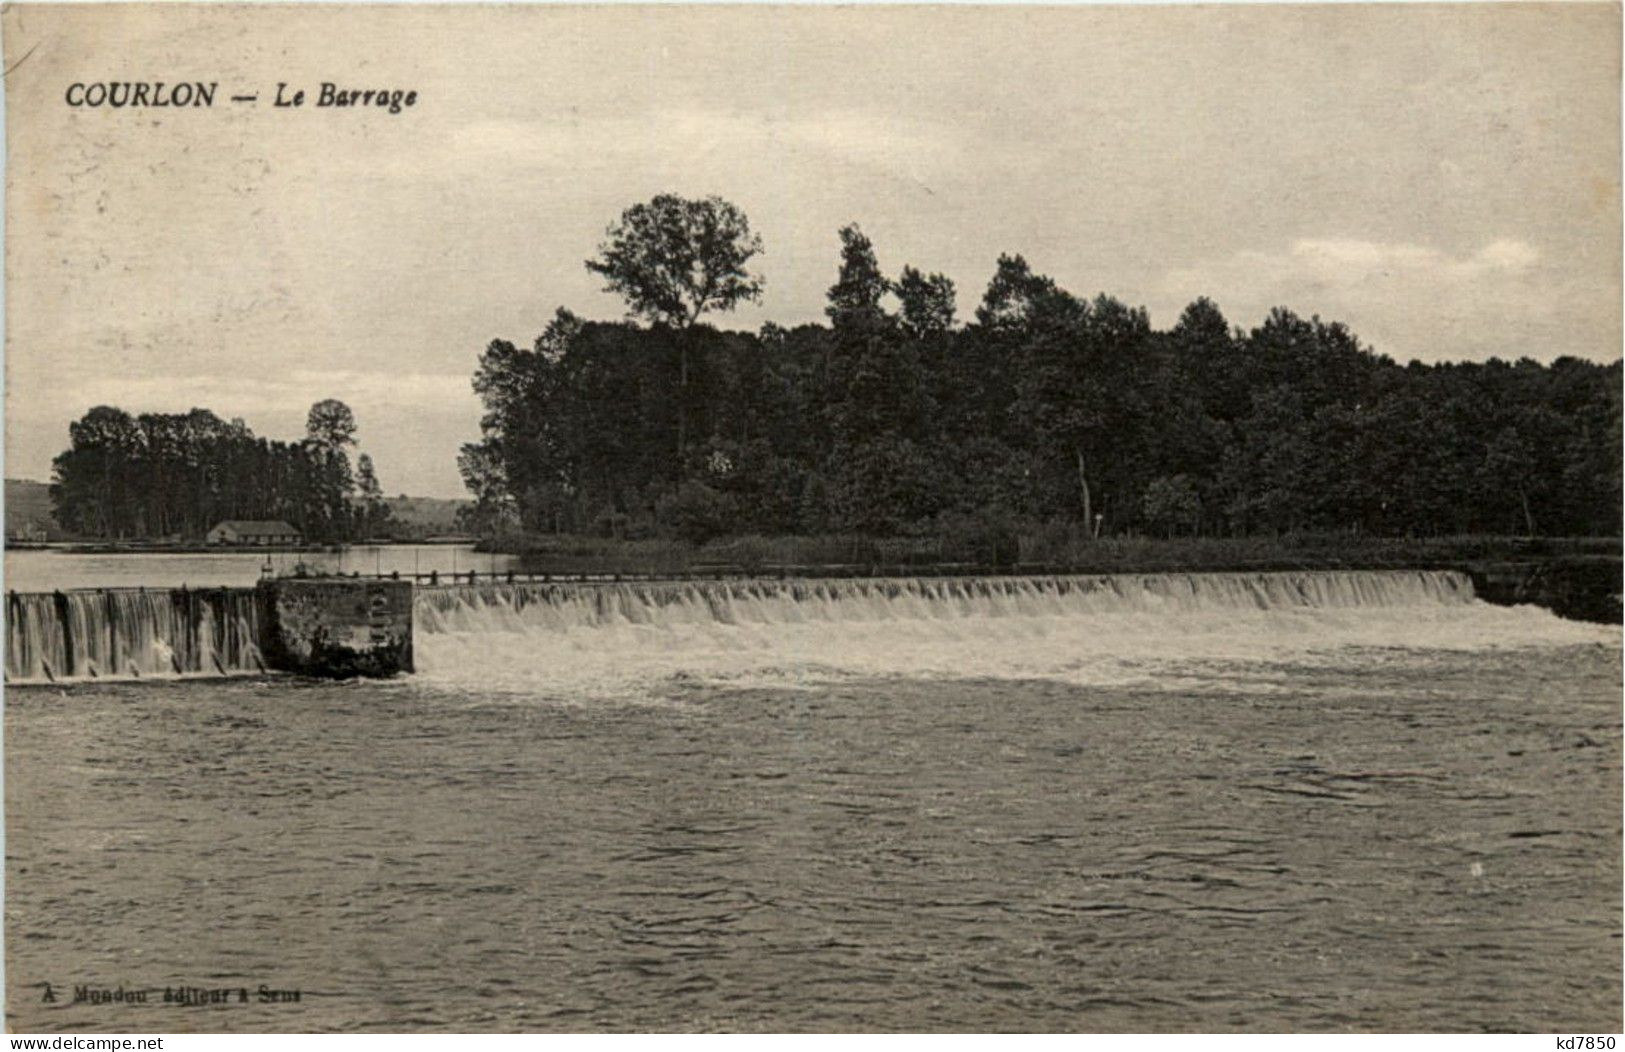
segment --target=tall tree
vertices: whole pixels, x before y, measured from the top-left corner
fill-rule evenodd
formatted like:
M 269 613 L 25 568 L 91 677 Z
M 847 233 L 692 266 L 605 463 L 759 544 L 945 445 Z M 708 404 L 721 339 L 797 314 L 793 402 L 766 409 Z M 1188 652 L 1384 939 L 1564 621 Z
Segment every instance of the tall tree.
M 315 488 L 309 494 L 310 508 L 305 517 L 308 531 L 313 524 L 314 532 L 325 540 L 345 540 L 354 529 L 351 505 L 355 484 L 347 450 L 355 444 L 356 420 L 353 411 L 344 403 L 336 399 L 326 399 L 313 404 L 307 416 L 307 435 L 305 444 L 318 467 L 313 480 Z
M 837 329 L 882 324 L 887 318 L 880 302 L 893 287 L 881 272 L 871 241 L 856 224 L 850 224 L 839 231 L 842 248 L 837 282 L 828 289 L 826 313 Z
M 606 289 L 624 296 L 633 315 L 682 329 L 710 310 L 730 311 L 740 302 L 757 300 L 763 286 L 762 278 L 747 271 L 748 262 L 763 251 L 761 238 L 751 232 L 747 216 L 736 206 L 716 196 L 693 200 L 666 194 L 626 209 L 618 221 L 610 226 L 597 258 L 586 261 L 586 269 L 606 277 Z
M 716 195 L 697 200 L 664 194 L 625 210 L 618 221 L 610 226 L 596 258 L 585 261 L 587 269 L 606 278 L 606 291 L 617 292 L 627 301 L 631 315 L 686 331 L 707 311 L 731 311 L 740 303 L 759 299 L 764 282 L 746 266 L 764 250 L 760 237 L 752 232 L 744 212 Z M 679 401 L 677 451 L 680 462 L 686 452 L 689 391 L 689 340 L 679 338 Z
M 356 421 L 353 411 L 343 402 L 336 399 L 326 399 L 313 404 L 307 416 L 307 437 L 327 449 L 341 451 L 355 443 Z
M 358 533 L 362 538 L 375 536 L 390 518 L 391 513 L 376 475 L 373 461 L 369 454 L 361 453 L 358 458 L 356 471 L 357 495 L 361 505 L 361 526 Z
M 1020 255 L 1001 254 L 997 262 L 995 274 L 990 281 L 976 315 L 979 324 L 990 329 L 1017 328 L 1031 324 L 1043 312 L 1056 313 L 1076 305 L 1076 301 L 1050 278 L 1033 272 L 1026 260 Z
M 881 302 L 893 287 L 881 270 L 871 241 L 855 223 L 840 229 L 841 255 L 837 281 L 827 291 L 826 313 L 832 322 L 834 338 L 829 375 L 829 413 L 832 430 L 839 445 L 850 446 L 877 438 L 896 427 L 896 400 L 900 393 L 893 358 L 898 335 L 896 319 L 886 312 Z
M 895 288 L 901 304 L 902 323 L 911 336 L 921 338 L 946 332 L 953 328 L 955 318 L 955 285 L 950 279 L 938 272 L 927 276 L 913 266 L 905 266 Z

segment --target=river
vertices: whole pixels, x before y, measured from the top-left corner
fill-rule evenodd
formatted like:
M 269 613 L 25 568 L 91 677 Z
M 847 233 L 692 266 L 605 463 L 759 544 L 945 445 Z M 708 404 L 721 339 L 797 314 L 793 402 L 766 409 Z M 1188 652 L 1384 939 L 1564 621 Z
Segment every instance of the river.
M 814 583 L 655 591 L 627 585 L 540 600 L 489 587 L 425 593 L 418 607 L 418 674 L 384 682 L 331 683 L 275 678 L 11 688 L 6 705 L 8 1023 L 13 1031 L 514 1030 L 1620 1031 L 1621 1027 L 1621 632 L 1479 601 L 1455 574 L 1342 574 L 1127 577 L 1085 588 L 1044 581 Z M 166 1006 L 164 988 L 226 989 L 227 1004 Z M 74 1003 L 74 986 L 149 995 L 146 1002 Z M 299 1002 L 261 1002 L 261 987 L 300 991 Z

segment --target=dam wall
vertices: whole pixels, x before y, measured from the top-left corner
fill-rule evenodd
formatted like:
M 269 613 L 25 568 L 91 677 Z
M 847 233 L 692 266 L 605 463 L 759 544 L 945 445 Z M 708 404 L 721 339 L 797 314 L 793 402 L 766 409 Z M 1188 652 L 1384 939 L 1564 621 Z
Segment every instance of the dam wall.
M 1261 573 L 1066 575 L 625 582 L 619 583 L 489 583 L 419 588 L 415 629 L 421 634 L 513 630 L 568 630 L 605 625 L 756 624 L 850 621 L 936 620 L 1013 616 L 1157 615 L 1185 611 L 1332 609 L 1465 604 L 1474 600 L 1471 580 L 1455 571 L 1317 571 Z
M 13 684 L 248 675 L 277 671 L 326 677 L 383 676 L 412 671 L 413 588 L 410 582 L 316 579 L 273 580 L 252 588 L 180 589 L 92 589 L 6 595 L 5 681 Z
M 5 680 L 17 684 L 167 677 L 229 676 L 278 671 L 321 677 L 379 677 L 415 671 L 414 636 L 475 640 L 490 633 L 535 633 L 563 637 L 587 628 L 634 626 L 681 633 L 710 626 L 795 625 L 814 623 L 940 622 L 979 619 L 1096 617 L 1152 619 L 1189 614 L 1366 610 L 1458 606 L 1476 602 L 1542 606 L 1568 619 L 1620 622 L 1620 570 L 1617 558 L 1501 564 L 1482 563 L 1450 570 L 1311 570 L 1266 572 L 936 577 L 504 582 L 422 585 L 396 579 L 288 578 L 262 582 L 254 588 L 180 589 L 101 589 L 7 595 Z
M 159 676 L 212 676 L 266 671 L 260 645 L 263 634 L 262 608 L 253 589 L 112 589 L 41 593 L 11 593 L 7 596 L 5 678 L 12 683 Z

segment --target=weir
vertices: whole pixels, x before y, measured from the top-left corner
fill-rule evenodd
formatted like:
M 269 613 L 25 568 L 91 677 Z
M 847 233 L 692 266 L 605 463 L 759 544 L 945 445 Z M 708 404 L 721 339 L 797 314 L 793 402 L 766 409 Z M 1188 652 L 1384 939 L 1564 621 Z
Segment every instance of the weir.
M 641 582 L 623 583 L 493 583 L 418 588 L 415 626 L 419 633 L 540 628 L 564 629 L 609 624 L 746 623 L 1105 614 L 1238 609 L 1343 608 L 1467 603 L 1475 597 L 1471 579 L 1454 571 L 1345 571 L 976 577 L 935 577 Z
M 259 646 L 262 636 L 261 607 L 252 588 L 207 590 L 129 589 L 81 590 L 50 593 L 11 593 L 7 598 L 6 681 L 15 683 L 159 676 L 224 675 L 263 672 L 266 668 Z
M 1467 573 L 1443 570 L 1151 574 L 605 582 L 510 582 L 417 586 L 407 581 L 346 578 L 290 578 L 262 582 L 255 588 L 151 590 L 115 589 L 9 595 L 7 609 L 6 681 L 28 683 L 162 676 L 209 676 L 281 671 L 328 676 L 385 676 L 414 669 L 414 636 L 456 636 L 476 647 L 480 633 L 567 633 L 588 627 L 623 626 L 712 631 L 718 626 L 795 625 L 824 622 L 962 621 L 967 619 L 1042 618 L 1347 610 L 1455 606 L 1475 600 L 1474 582 Z
M 18 684 L 127 679 L 226 676 L 282 671 L 325 676 L 384 676 L 411 669 L 412 584 L 405 582 L 295 578 L 263 582 L 255 588 L 179 589 L 91 589 L 49 593 L 9 593 L 6 608 L 6 682 Z

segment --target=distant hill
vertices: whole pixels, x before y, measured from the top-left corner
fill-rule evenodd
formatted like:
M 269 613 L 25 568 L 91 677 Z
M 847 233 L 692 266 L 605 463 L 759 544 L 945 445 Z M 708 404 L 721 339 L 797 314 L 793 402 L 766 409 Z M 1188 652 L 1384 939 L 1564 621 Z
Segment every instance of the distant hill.
M 392 531 L 399 537 L 424 537 L 458 532 L 456 518 L 458 510 L 472 504 L 471 500 L 421 497 L 400 496 L 385 499 L 399 528 Z
M 4 482 L 4 507 L 5 533 L 8 538 L 61 540 L 70 536 L 58 526 L 53 517 L 48 484 L 31 480 L 6 478 Z

